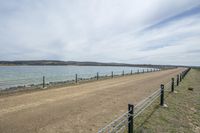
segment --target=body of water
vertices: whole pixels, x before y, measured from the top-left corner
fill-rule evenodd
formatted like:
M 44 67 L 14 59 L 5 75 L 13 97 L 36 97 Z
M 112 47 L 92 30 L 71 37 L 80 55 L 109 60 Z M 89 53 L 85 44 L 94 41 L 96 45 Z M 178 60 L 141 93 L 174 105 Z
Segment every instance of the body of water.
M 100 77 L 105 75 L 110 76 L 112 71 L 115 75 L 121 75 L 124 70 L 125 75 L 127 73 L 131 73 L 131 71 L 134 73 L 140 71 L 141 73 L 144 69 L 146 72 L 148 68 L 149 71 L 151 68 L 131 67 L 125 67 L 105 66 L 0 66 L 0 89 L 4 89 L 18 86 L 34 84 L 41 84 L 43 81 L 43 76 L 45 76 L 46 83 L 50 82 L 54 82 L 71 80 L 75 79 L 75 74 L 77 74 L 79 78 L 86 78 L 95 77 L 98 71 Z

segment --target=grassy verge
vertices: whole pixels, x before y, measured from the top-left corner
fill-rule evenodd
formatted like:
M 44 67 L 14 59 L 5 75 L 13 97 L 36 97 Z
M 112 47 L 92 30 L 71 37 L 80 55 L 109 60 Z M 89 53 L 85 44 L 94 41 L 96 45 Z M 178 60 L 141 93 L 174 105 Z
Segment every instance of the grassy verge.
M 182 133 L 200 133 L 200 69 L 192 69 L 178 87 L 174 89 L 179 93 L 166 93 L 165 99 L 165 103 L 169 106 L 165 108 L 159 106 L 159 99 L 155 102 L 148 108 L 140 116 L 136 118 L 135 123 L 135 132 L 141 133 L 155 133 L 159 132 L 159 133 L 163 132 Z M 193 91 L 187 89 L 190 87 L 193 88 Z

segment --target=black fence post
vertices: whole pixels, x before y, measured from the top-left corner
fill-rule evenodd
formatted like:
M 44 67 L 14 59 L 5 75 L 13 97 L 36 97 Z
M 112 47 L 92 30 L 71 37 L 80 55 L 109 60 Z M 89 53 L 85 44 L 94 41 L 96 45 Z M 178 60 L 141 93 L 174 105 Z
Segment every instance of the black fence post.
M 181 73 L 182 77 L 182 81 L 183 80 L 184 74 L 184 72 Z
M 124 69 L 122 72 L 122 76 L 124 76 Z
M 179 75 L 177 75 L 177 87 L 179 84 Z
M 134 109 L 134 105 L 130 104 L 128 104 L 128 111 L 130 115 L 128 118 L 128 133 L 133 133 L 133 119 Z
M 183 80 L 187 74 L 191 69 L 192 68 L 187 68 L 183 73 L 183 78 L 182 76 Z
M 139 73 L 139 68 L 137 71 L 138 75 Z
M 144 74 L 144 70 L 143 68 L 143 72 Z
M 161 89 L 160 93 L 161 91 L 160 100 L 160 105 L 163 106 L 164 106 L 164 86 L 165 85 L 161 84 Z
M 171 92 L 174 92 L 174 78 L 172 78 L 171 87 Z
M 79 82 L 78 81 L 78 76 L 79 75 L 75 74 L 75 83 Z
M 113 78 L 113 70 L 111 73 L 111 77 Z
M 182 80 L 182 74 L 180 74 L 180 83 Z
M 45 88 L 45 76 L 43 76 L 43 88 Z
M 96 78 L 98 81 L 99 77 L 99 73 L 97 72 Z
M 185 71 L 183 71 L 183 80 L 185 76 Z
M 131 69 L 131 76 L 133 74 Z

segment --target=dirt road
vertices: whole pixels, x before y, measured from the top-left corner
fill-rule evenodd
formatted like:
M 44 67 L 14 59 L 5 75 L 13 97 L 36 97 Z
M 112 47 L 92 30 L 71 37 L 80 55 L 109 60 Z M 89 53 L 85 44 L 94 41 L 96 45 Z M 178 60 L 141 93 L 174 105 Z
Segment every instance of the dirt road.
M 19 94 L 11 96 L 4 97 L 0 97 L 0 133 L 86 133 L 97 132 L 98 129 L 104 126 L 109 122 L 123 113 L 127 111 L 127 103 L 133 103 L 135 104 L 159 88 L 160 84 L 168 82 L 172 77 L 181 72 L 184 68 L 179 68 L 177 69 L 167 70 L 163 71 L 143 74 L 121 77 L 117 78 L 98 81 L 93 82 L 79 85 L 60 88 L 34 92 L 23 94 Z

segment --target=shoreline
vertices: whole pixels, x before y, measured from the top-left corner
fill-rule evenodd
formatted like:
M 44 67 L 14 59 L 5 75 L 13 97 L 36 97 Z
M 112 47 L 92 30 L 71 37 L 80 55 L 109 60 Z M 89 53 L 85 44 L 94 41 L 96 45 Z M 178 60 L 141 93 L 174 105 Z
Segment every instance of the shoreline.
M 78 80 L 77 84 L 75 80 L 59 81 L 45 83 L 45 87 L 43 89 L 43 85 L 42 83 L 38 84 L 33 84 L 23 85 L 12 87 L 7 88 L 0 90 L 0 96 L 13 94 L 18 93 L 29 92 L 33 92 L 42 90 L 53 89 L 63 87 L 72 86 L 82 84 L 98 81 L 105 80 L 116 78 L 120 78 L 121 77 L 137 75 L 141 74 L 157 72 L 162 71 L 164 70 L 158 70 L 156 71 L 142 72 L 136 73 L 130 73 L 122 75 L 113 75 L 113 78 L 112 75 L 108 75 L 100 76 L 99 75 L 98 80 L 96 76 L 88 78 L 78 78 Z M 163 69 L 165 70 L 167 69 Z
M 40 65 L 36 64 L 37 65 L 28 65 L 26 64 L 22 65 L 10 64 L 8 65 L 0 64 L 0 67 L 4 66 L 8 67 L 13 66 L 75 66 L 79 67 L 84 66 L 90 66 L 99 67 L 97 66 L 102 67 L 138 67 L 142 68 L 140 67 L 147 68 L 158 68 L 158 69 L 161 67 L 150 65 L 69 65 L 61 64 L 55 65 L 51 64 L 47 65 L 49 64 Z M 167 66 L 166 68 L 168 68 Z

